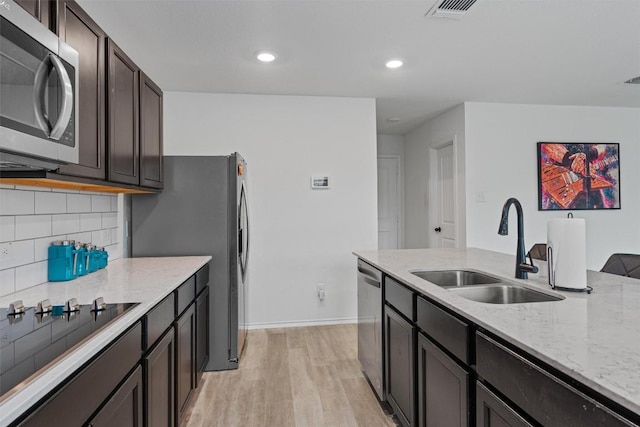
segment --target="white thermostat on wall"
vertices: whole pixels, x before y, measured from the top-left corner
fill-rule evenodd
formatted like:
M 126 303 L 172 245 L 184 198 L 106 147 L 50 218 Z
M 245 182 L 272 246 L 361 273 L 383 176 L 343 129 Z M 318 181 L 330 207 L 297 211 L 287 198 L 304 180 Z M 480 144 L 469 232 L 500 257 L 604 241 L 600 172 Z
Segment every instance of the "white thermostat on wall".
M 311 188 L 314 189 L 328 189 L 330 188 L 329 181 L 329 176 L 311 176 Z

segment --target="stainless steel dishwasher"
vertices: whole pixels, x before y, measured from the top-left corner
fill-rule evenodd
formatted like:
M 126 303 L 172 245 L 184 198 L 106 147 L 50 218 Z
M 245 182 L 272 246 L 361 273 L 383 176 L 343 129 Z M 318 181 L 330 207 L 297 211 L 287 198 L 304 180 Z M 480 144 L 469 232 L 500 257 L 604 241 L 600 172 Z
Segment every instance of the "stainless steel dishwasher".
M 358 357 L 364 373 L 381 401 L 385 401 L 383 382 L 383 319 L 382 290 L 381 286 L 382 278 L 382 273 L 358 258 Z

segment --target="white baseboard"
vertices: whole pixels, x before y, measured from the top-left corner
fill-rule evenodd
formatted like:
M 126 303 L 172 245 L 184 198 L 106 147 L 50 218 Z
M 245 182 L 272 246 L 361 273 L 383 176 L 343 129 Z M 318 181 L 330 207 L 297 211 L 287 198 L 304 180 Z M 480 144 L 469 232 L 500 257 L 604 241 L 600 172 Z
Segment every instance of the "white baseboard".
M 248 327 L 249 330 L 261 329 L 284 328 L 300 327 L 311 326 L 316 326 L 331 325 L 342 324 L 357 323 L 357 318 L 341 318 L 337 319 L 308 320 L 300 321 L 292 321 L 272 323 L 257 323 L 249 324 Z

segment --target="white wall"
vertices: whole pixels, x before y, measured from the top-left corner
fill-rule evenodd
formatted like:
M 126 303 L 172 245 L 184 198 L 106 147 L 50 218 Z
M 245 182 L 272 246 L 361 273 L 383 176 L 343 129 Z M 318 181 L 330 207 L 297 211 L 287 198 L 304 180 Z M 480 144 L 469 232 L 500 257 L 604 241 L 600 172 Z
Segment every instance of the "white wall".
M 637 166 L 640 156 L 640 109 L 626 108 L 555 106 L 465 103 L 466 121 L 467 240 L 468 246 L 485 248 L 507 253 L 515 253 L 516 241 L 515 211 L 511 213 L 510 236 L 498 236 L 497 231 L 502 205 L 508 197 L 516 197 L 522 203 L 525 217 L 525 242 L 528 247 L 537 242 L 546 242 L 546 223 L 548 219 L 566 216 L 566 212 L 541 212 L 537 210 L 537 167 L 536 142 L 620 142 L 621 209 L 606 211 L 576 211 L 574 216 L 586 218 L 587 230 L 587 268 L 599 270 L 609 255 L 615 252 L 627 252 L 640 253 L 640 192 L 637 185 L 640 181 L 640 170 Z
M 405 147 L 404 151 L 405 161 L 405 247 L 410 248 L 422 248 L 432 246 L 434 237 L 432 230 L 435 226 L 430 217 L 429 212 L 430 160 L 432 148 L 455 138 L 454 155 L 456 159 L 456 169 L 458 181 L 456 204 L 459 213 L 457 243 L 458 247 L 465 247 L 466 241 L 465 223 L 464 219 L 465 207 L 465 107 L 461 104 L 435 118 L 428 121 L 420 127 L 405 136 Z
M 109 254 L 109 262 L 121 256 L 121 224 L 118 220 L 119 208 L 117 195 L 52 189 L 48 188 L 7 185 L 2 184 L 0 188 L 0 296 L 41 284 L 47 281 L 48 248 L 55 240 L 73 240 L 105 247 Z
M 247 161 L 251 238 L 249 297 L 249 322 L 251 327 L 312 323 L 354 321 L 357 315 L 355 258 L 351 251 L 377 248 L 377 205 L 375 100 L 371 99 L 242 95 L 165 92 L 164 150 L 166 155 L 210 155 L 240 152 Z M 313 173 L 330 175 L 331 190 L 310 190 L 310 177 Z M 316 297 L 316 283 L 326 283 L 326 300 L 321 304 Z
M 377 151 L 378 155 L 397 155 L 402 157 L 404 152 L 404 136 L 400 135 L 386 135 L 378 134 L 377 137 Z

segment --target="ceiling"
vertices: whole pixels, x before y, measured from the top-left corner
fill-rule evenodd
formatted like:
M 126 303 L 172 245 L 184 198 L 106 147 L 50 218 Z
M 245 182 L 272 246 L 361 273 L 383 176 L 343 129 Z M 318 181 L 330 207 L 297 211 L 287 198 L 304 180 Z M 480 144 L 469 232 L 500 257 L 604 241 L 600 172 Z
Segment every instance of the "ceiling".
M 153 80 L 166 91 L 362 97 L 376 98 L 378 134 L 405 134 L 425 121 L 464 101 L 541 104 L 640 107 L 640 86 L 621 83 L 640 74 L 640 0 L 478 0 L 464 17 L 458 20 L 424 17 L 436 1 L 372 0 L 265 0 L 243 1 L 144 0 L 126 1 L 102 0 L 77 0 L 81 5 Z M 253 55 L 262 49 L 277 52 L 278 60 L 269 64 L 259 63 Z M 383 66 L 389 58 L 401 58 L 406 65 L 394 71 Z M 394 124 L 387 120 L 393 117 L 401 119 Z

